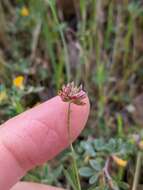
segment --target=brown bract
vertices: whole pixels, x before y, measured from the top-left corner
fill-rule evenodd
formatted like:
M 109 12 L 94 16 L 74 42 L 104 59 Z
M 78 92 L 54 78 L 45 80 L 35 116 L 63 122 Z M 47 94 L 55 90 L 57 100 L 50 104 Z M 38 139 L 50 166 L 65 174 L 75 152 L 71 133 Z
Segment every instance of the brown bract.
M 70 82 L 72 83 L 68 83 L 67 85 L 63 85 L 62 90 L 60 90 L 58 94 L 64 102 L 69 102 L 73 103 L 77 105 L 83 105 L 86 103 L 82 101 L 84 100 L 82 99 L 85 99 L 87 95 L 86 94 L 82 89 L 82 85 L 78 86 L 80 87 L 75 86 L 74 82 Z

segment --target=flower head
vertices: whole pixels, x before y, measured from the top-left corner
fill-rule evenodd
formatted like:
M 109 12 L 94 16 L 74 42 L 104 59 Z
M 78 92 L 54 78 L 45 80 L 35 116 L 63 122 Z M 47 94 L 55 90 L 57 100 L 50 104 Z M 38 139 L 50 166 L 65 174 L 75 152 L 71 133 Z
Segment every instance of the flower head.
M 23 76 L 18 76 L 14 79 L 13 80 L 13 85 L 17 88 L 22 89 L 23 88 L 24 78 Z
M 82 90 L 82 85 L 78 86 L 80 87 L 75 86 L 74 82 L 70 82 L 72 83 L 68 83 L 67 85 L 63 85 L 62 90 L 60 90 L 58 94 L 64 102 L 69 102 L 79 105 L 84 105 L 85 103 L 84 104 L 83 99 L 87 98 L 86 97 L 86 93 Z
M 114 161 L 118 166 L 122 167 L 126 167 L 127 165 L 127 161 L 120 158 L 114 155 L 112 157 Z
M 25 17 L 29 16 L 29 9 L 25 6 L 23 7 L 22 8 L 20 11 L 21 16 Z

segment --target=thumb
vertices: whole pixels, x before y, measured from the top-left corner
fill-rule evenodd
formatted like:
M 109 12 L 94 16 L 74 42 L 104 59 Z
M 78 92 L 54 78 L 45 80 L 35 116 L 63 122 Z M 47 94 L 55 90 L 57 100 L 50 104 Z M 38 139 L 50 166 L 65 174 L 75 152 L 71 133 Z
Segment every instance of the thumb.
M 68 146 L 67 118 L 67 112 L 68 104 L 62 101 L 60 97 L 57 96 L 38 106 L 19 115 L 14 118 L 3 124 L 0 130 L 0 168 L 0 189 L 9 190 L 26 172 L 28 170 L 35 166 L 35 165 L 40 164 L 47 160 L 51 159 Z M 87 103 L 83 106 L 79 106 L 74 104 L 71 105 L 71 136 L 73 140 L 78 136 L 85 125 L 88 117 L 89 111 L 89 102 L 87 97 L 84 101 Z

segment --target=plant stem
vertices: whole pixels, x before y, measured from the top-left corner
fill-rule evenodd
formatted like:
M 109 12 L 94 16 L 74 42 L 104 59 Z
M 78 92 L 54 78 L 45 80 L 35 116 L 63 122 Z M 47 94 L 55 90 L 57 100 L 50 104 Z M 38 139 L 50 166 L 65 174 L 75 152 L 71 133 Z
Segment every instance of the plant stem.
M 105 165 L 103 169 L 104 175 L 106 180 L 105 181 L 107 180 L 107 182 L 111 190 L 118 190 L 118 189 L 114 184 L 112 178 L 109 173 L 108 169 L 110 160 L 110 158 L 107 158 L 106 163 L 105 161 Z
M 140 173 L 141 167 L 142 156 L 142 152 L 139 151 L 137 156 L 136 167 L 134 179 L 133 183 L 132 190 L 137 190 L 137 188 L 139 180 Z
M 71 139 L 70 126 L 70 120 L 71 106 L 71 102 L 69 102 L 68 105 L 68 110 L 67 123 L 68 131 L 68 135 L 70 137 L 68 137 L 71 145 Z
M 81 190 L 81 186 L 79 177 L 77 165 L 76 161 L 76 157 L 74 149 L 72 143 L 71 139 L 71 135 L 70 120 L 71 106 L 71 102 L 69 102 L 68 105 L 68 113 L 67 120 L 68 118 L 67 122 L 68 120 L 67 124 L 68 130 L 69 140 L 71 152 L 72 156 L 73 164 L 74 169 L 73 167 L 75 174 L 75 176 L 77 184 L 77 190 Z
M 123 180 L 124 172 L 124 168 L 122 167 L 120 167 L 118 173 L 118 179 L 119 181 Z
M 55 21 L 57 25 L 58 27 L 59 25 L 59 32 L 63 45 L 64 55 L 65 59 L 65 63 L 67 75 L 67 77 L 68 83 L 70 81 L 71 77 L 70 66 L 69 62 L 68 49 L 66 41 L 64 35 L 63 29 L 61 28 L 59 20 L 56 11 L 57 13 L 55 3 L 53 3 L 53 0 L 47 2 L 49 3 L 53 16 Z

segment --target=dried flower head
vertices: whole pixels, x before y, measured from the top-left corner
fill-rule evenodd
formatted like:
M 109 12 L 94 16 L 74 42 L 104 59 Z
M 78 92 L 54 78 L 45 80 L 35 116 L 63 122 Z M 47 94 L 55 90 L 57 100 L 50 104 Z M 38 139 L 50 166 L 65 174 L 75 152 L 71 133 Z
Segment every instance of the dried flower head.
M 85 103 L 86 102 L 82 102 L 84 101 L 82 100 L 86 98 L 86 94 L 82 89 L 82 85 L 78 86 L 80 87 L 75 86 L 74 82 L 70 82 L 72 83 L 68 83 L 67 85 L 63 85 L 62 90 L 60 90 L 58 94 L 64 102 L 69 102 L 73 103 L 77 105 L 84 105 Z

